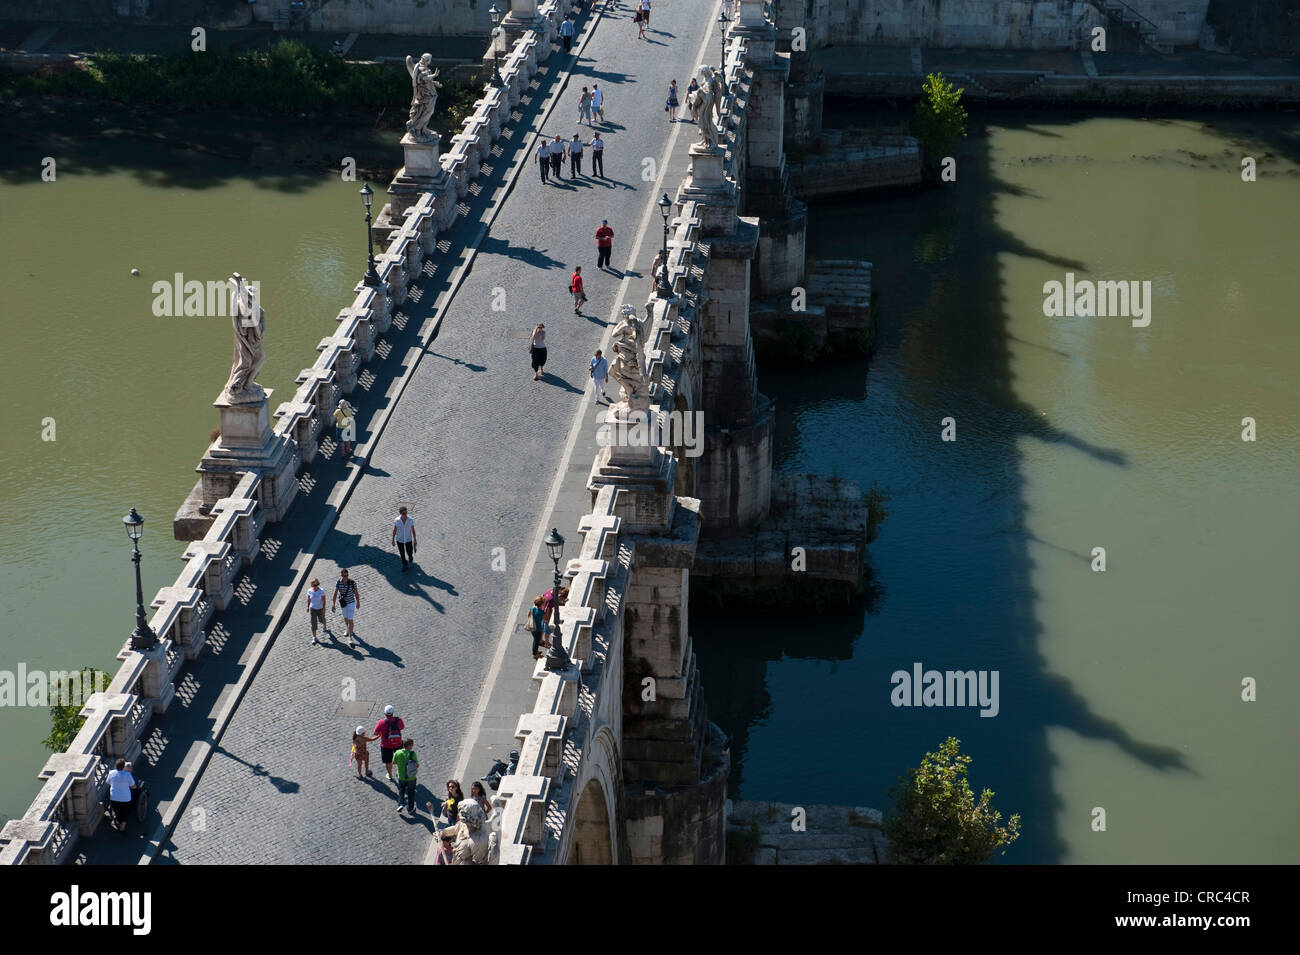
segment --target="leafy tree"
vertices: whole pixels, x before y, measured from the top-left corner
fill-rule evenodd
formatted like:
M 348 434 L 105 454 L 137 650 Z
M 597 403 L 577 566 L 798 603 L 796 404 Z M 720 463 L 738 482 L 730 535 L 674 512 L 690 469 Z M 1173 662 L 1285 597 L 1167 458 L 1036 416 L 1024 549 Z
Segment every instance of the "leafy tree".
M 910 769 L 891 792 L 895 804 L 884 820 L 884 832 L 890 844 L 894 862 L 901 864 L 976 864 L 986 862 L 1018 838 L 1020 829 L 1020 814 L 1011 815 L 1005 826 L 1000 825 L 1001 813 L 994 811 L 990 805 L 994 792 L 984 789 L 977 803 L 967 779 L 967 769 L 973 758 L 960 755 L 958 738 L 949 737 L 935 753 L 926 753 L 918 769 Z
M 966 135 L 965 124 L 968 114 L 960 102 L 964 89 L 955 88 L 942 74 L 928 74 L 922 88 L 923 96 L 917 105 L 911 125 L 912 132 L 928 155 L 939 157 L 946 155 L 951 146 Z
M 50 688 L 52 704 L 50 708 L 52 728 L 50 734 L 41 742 L 53 752 L 65 752 L 84 723 L 85 719 L 78 715 L 85 702 L 84 698 L 97 687 L 107 687 L 113 677 L 103 670 L 87 667 L 78 674 L 70 674 L 62 679 L 59 686 Z M 73 683 L 76 676 L 79 686 Z

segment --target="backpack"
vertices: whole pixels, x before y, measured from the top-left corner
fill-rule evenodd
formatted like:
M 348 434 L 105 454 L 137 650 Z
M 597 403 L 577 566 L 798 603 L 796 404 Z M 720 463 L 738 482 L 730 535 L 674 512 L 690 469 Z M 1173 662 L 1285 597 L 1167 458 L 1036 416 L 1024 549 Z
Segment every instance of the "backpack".
M 404 776 L 406 781 L 411 781 L 416 779 L 418 772 L 418 758 L 413 751 L 408 751 L 410 754 L 404 768 Z

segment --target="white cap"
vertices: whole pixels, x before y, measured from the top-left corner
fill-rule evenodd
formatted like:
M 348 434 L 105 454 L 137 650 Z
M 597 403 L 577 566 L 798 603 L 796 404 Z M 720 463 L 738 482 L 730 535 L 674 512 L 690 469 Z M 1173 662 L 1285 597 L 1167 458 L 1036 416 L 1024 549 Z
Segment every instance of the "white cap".
M 385 715 L 392 715 L 394 711 L 394 706 L 390 704 L 386 705 L 384 711 Z
M 359 724 L 355 729 L 355 735 L 364 735 L 365 731 L 365 727 Z

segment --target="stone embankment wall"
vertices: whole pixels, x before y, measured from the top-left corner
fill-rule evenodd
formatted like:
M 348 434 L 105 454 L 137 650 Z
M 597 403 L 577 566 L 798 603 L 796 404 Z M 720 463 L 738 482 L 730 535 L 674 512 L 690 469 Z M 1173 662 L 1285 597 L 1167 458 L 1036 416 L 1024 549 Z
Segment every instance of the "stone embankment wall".
M 1119 107 L 1169 105 L 1220 108 L 1247 108 L 1300 102 L 1300 77 L 1276 76 L 1213 76 L 1111 75 L 1095 77 L 1029 71 L 973 74 L 945 71 L 946 78 L 965 90 L 963 98 L 968 101 L 1050 104 L 1076 103 Z M 918 76 L 899 73 L 827 71 L 825 75 L 825 94 L 858 99 L 915 100 L 919 95 Z
M 105 816 L 108 770 L 118 757 L 133 761 L 140 756 L 142 738 L 152 716 L 164 713 L 172 701 L 182 666 L 200 655 L 210 628 L 233 598 L 236 577 L 256 560 L 267 513 L 278 513 L 284 502 L 268 500 L 268 485 L 258 473 L 244 473 L 195 527 L 205 531 L 184 550 L 185 566 L 175 583 L 158 591 L 150 624 L 159 641 L 153 650 L 138 653 L 125 644 L 117 656 L 122 664 L 105 692 L 92 694 L 81 713 L 86 721 L 66 752 L 53 754 L 39 775 L 44 784 L 23 818 L 9 821 L 0 832 L 0 865 L 58 864 L 67 861 L 79 837 L 94 836 Z M 447 182 L 441 193 L 420 195 L 385 237 L 375 263 L 382 282 L 376 289 L 359 282 L 353 302 L 336 315 L 334 333 L 322 341 L 316 363 L 301 373 L 295 395 L 276 410 L 274 433 L 290 442 L 297 466 L 312 462 L 340 397 L 354 390 L 362 366 L 376 359 L 376 344 L 428 258 L 437 254 L 438 234 L 450 228 L 473 180 L 480 174 L 480 159 L 500 136 L 503 116 L 509 115 L 541 63 L 547 59 L 560 21 L 570 8 L 569 0 L 548 0 L 538 6 L 539 20 L 515 40 L 501 60 L 503 87 L 487 86 L 450 150 L 439 158 Z
M 836 44 L 915 45 L 950 48 L 1015 49 L 1077 49 L 1090 37 L 1093 26 L 1110 27 L 1099 5 L 1083 0 L 777 0 L 777 27 L 784 32 L 799 26 L 808 30 L 808 49 Z M 1127 4 L 1159 28 L 1159 41 L 1173 45 L 1197 45 L 1209 0 L 1126 0 Z

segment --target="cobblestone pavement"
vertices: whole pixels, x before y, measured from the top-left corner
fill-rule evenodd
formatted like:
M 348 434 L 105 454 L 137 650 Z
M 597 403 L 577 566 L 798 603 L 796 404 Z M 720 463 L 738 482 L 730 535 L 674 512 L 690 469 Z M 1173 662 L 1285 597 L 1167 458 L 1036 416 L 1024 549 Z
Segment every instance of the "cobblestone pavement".
M 572 137 L 579 88 L 592 80 L 607 90 L 605 180 L 583 177 L 543 187 L 532 164 L 520 173 L 427 353 L 420 360 L 354 491 L 318 552 L 312 572 L 330 590 L 340 567 L 347 566 L 361 588 L 357 651 L 338 641 L 312 648 L 304 610 L 296 609 L 265 658 L 195 788 L 161 861 L 189 863 L 400 863 L 421 861 L 430 840 L 431 821 L 396 815 L 395 793 L 371 744 L 373 780 L 357 781 L 347 766 L 351 728 L 374 725 L 386 703 L 394 704 L 423 759 L 418 805 L 435 796 L 455 765 L 521 576 L 538 566 L 531 546 L 568 431 L 587 383 L 587 360 L 603 338 L 623 273 L 596 271 L 593 232 L 603 217 L 615 228 L 614 265 L 625 270 L 638 226 L 657 193 L 641 176 L 645 156 L 662 166 L 671 128 L 662 109 L 669 78 L 684 88 L 716 9 L 694 4 L 660 12 L 646 40 L 638 40 L 627 9 L 608 11 L 581 52 L 544 133 Z M 250 603 L 223 621 L 230 632 L 266 625 L 271 592 L 287 583 L 288 566 L 274 567 L 278 552 L 244 584 Z M 420 543 L 416 571 L 404 575 L 388 540 L 398 504 L 410 507 Z M 313 510 L 342 467 L 335 461 L 308 476 L 308 503 L 274 533 L 309 536 Z M 214 689 L 159 726 L 178 742 L 209 732 Z M 361 398 L 361 422 L 394 399 L 391 376 L 415 359 L 399 352 Z M 536 321 L 547 322 L 550 353 L 546 381 L 532 383 L 527 338 Z M 497 732 L 528 706 L 527 667 L 504 697 L 494 696 Z M 428 316 L 438 281 L 427 282 L 419 303 L 407 304 L 393 347 L 397 350 Z M 84 857 L 89 862 L 125 861 L 138 844 L 98 839 Z M 565 288 L 572 265 L 583 264 L 590 303 L 575 317 Z M 660 240 L 660 221 L 654 215 L 635 267 L 645 273 Z M 445 259 L 479 234 L 477 216 L 453 229 Z M 213 660 L 233 679 L 241 667 L 216 637 Z M 630 300 L 642 301 L 649 281 L 640 273 L 630 279 Z M 526 635 L 510 656 L 531 663 Z M 263 550 L 293 551 L 271 539 Z M 678 154 L 695 137 L 678 135 Z M 330 626 L 342 634 L 342 619 L 333 614 Z M 576 516 L 580 494 L 566 498 Z M 483 193 L 497 201 L 490 178 Z M 570 470 L 586 471 L 591 455 Z

